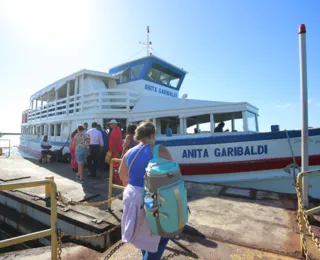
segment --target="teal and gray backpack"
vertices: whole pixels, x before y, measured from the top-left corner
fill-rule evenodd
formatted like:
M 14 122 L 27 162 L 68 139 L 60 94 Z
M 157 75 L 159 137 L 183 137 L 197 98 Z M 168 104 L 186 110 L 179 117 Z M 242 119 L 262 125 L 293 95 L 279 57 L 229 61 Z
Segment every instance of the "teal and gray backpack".
M 149 161 L 146 171 L 145 180 L 145 193 L 150 193 L 153 200 L 153 205 L 152 209 L 144 205 L 144 208 L 151 232 L 156 235 L 166 238 L 173 237 L 180 234 L 188 220 L 188 215 L 189 211 L 187 203 L 187 193 L 183 179 L 180 170 L 179 165 L 176 163 L 159 157 L 159 145 L 155 145 L 153 152 L 153 159 Z

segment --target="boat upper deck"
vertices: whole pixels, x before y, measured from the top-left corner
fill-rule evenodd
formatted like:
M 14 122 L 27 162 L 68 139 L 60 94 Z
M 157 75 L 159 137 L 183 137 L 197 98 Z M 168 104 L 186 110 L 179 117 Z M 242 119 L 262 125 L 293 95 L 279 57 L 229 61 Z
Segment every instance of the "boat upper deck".
M 98 120 L 101 125 L 108 119 L 116 118 L 122 120 L 123 125 L 148 119 L 153 121 L 156 126 L 158 136 L 164 135 L 167 127 L 171 127 L 173 135 L 183 135 L 195 132 L 204 134 L 225 131 L 218 125 L 222 122 L 228 122 L 227 131 L 232 132 L 259 132 L 258 117 L 258 108 L 246 102 L 224 102 L 189 99 L 186 94 L 179 98 L 179 92 L 187 72 L 155 56 L 149 56 L 119 65 L 110 69 L 109 73 L 87 70 L 81 70 L 55 82 L 31 96 L 30 101 L 30 108 L 22 114 L 22 135 L 41 136 L 49 132 L 49 128 L 53 125 L 52 133 L 60 133 L 62 124 L 74 121 L 72 128 L 84 120 Z

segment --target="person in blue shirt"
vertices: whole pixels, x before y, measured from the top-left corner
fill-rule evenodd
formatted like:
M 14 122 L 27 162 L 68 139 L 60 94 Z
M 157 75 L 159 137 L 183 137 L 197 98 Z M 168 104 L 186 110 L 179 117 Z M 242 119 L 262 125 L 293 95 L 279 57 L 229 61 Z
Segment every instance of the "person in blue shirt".
M 168 123 L 166 130 L 166 136 L 171 137 L 172 135 L 172 129 Z
M 103 151 L 101 152 L 100 167 L 101 170 L 105 170 L 107 168 L 107 164 L 105 162 L 105 157 L 108 150 L 108 135 L 106 131 L 101 128 L 101 125 L 98 125 L 97 127 L 97 131 L 98 130 L 101 132 L 103 140 Z

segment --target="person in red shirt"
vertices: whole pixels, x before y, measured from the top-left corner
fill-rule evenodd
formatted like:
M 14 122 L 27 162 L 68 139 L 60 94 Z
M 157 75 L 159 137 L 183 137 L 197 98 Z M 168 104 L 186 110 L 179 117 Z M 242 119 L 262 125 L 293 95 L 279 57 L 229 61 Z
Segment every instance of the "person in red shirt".
M 117 125 L 118 122 L 114 119 L 112 119 L 109 123 L 110 126 L 112 130 L 110 134 L 109 141 L 109 151 L 113 152 L 112 153 L 111 159 L 116 158 L 121 158 L 122 146 L 122 133 L 120 129 Z M 114 166 L 115 166 L 119 165 L 115 163 Z

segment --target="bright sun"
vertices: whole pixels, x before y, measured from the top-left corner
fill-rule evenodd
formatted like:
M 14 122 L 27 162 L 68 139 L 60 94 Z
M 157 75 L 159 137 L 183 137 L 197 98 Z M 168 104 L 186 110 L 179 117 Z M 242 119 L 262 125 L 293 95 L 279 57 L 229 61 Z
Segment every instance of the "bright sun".
M 7 22 L 17 30 L 19 34 L 19 38 L 23 37 L 26 41 L 39 46 L 48 45 L 55 45 L 53 46 L 61 45 L 70 40 L 81 39 L 81 32 L 87 25 L 90 20 L 90 4 L 87 2 L 79 0 L 76 1 L 72 0 L 63 1 L 59 0 L 52 1 L 38 0 L 33 0 L 9 1 L 0 1 L 0 12 Z

